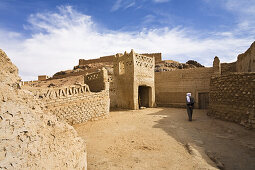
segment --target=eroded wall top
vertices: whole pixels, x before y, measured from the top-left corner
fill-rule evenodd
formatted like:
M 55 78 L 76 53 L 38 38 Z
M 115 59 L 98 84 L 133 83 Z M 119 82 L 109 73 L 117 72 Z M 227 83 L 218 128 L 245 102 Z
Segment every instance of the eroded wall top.
M 237 72 L 255 72 L 255 42 L 253 42 L 250 47 L 245 53 L 238 55 L 237 61 L 236 64 L 236 68 Z

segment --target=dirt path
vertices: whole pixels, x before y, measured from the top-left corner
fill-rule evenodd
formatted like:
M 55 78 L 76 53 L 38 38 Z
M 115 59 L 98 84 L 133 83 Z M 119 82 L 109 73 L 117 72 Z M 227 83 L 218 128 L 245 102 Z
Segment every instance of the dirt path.
M 201 110 L 195 110 L 194 121 L 188 123 L 185 109 L 162 108 L 151 108 L 137 111 L 117 111 L 111 112 L 109 118 L 77 125 L 75 127 L 80 136 L 86 140 L 88 153 L 88 169 L 213 169 L 214 163 L 204 154 L 207 153 L 220 166 L 224 165 L 225 169 L 252 169 L 255 165 L 255 132 L 246 130 L 242 127 L 232 123 L 211 119 L 205 115 L 205 111 Z

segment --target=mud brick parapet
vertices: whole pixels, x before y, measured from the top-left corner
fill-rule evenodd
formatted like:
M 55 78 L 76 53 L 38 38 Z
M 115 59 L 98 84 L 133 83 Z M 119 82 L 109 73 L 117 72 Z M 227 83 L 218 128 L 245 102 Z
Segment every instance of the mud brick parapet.
M 111 56 L 106 56 L 95 59 L 91 59 L 87 60 L 83 59 L 79 59 L 79 66 L 90 64 L 99 63 L 106 63 L 104 62 L 113 63 L 114 61 L 114 59 L 115 55 L 109 55 Z M 139 54 L 141 55 L 153 58 L 153 57 L 155 58 L 155 62 L 157 63 L 162 61 L 162 54 L 160 53 L 145 53 L 143 54 Z
M 111 56 L 106 56 L 95 59 L 86 60 L 84 59 L 80 59 L 79 61 L 79 65 L 84 65 L 96 63 L 103 62 L 113 62 L 114 55 L 109 55 Z
M 110 101 L 109 96 L 109 90 L 104 90 L 100 92 L 95 93 L 90 91 L 88 85 L 85 84 L 81 85 L 75 85 L 67 87 L 62 88 L 42 89 L 41 91 L 37 90 L 35 97 L 39 100 L 42 100 L 45 106 L 45 110 L 47 110 L 54 114 L 59 118 L 66 121 L 71 124 L 75 124 L 84 122 L 106 116 L 109 114 L 109 105 Z
M 234 73 L 217 77 L 212 78 L 210 84 L 210 90 L 209 94 L 210 98 L 208 115 L 213 116 L 217 118 L 234 122 L 238 123 L 248 128 L 255 128 L 255 73 L 254 72 L 250 73 Z

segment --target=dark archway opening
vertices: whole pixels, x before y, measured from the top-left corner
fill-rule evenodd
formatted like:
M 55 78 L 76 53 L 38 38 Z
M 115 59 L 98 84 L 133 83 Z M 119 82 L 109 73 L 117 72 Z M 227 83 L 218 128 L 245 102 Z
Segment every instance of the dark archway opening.
M 146 86 L 139 86 L 138 91 L 138 98 L 139 108 L 144 107 L 149 107 L 149 103 L 150 95 L 149 97 L 150 87 Z

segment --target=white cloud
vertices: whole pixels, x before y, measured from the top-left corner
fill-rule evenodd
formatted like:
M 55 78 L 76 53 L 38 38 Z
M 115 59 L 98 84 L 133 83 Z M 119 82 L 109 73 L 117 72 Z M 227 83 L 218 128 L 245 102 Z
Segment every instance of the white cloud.
M 201 0 L 203 1 L 210 4 L 215 6 L 215 4 L 217 4 L 216 7 L 218 8 L 220 7 L 233 14 L 233 16 L 232 20 L 233 20 L 237 23 L 237 27 L 234 28 L 233 32 L 236 32 L 236 34 L 247 34 L 254 35 L 255 33 L 255 0 Z
M 211 65 L 215 55 L 219 56 L 221 61 L 228 62 L 236 60 L 237 54 L 245 51 L 253 41 L 254 37 L 238 38 L 230 32 L 216 33 L 212 33 L 208 38 L 199 38 L 200 32 L 193 31 L 178 27 L 173 29 L 166 28 L 156 29 L 146 29 L 136 32 L 127 32 L 103 30 L 98 31 L 96 24 L 92 21 L 91 17 L 80 13 L 68 6 L 66 7 L 60 7 L 56 13 L 40 13 L 30 16 L 29 21 L 32 24 L 26 29 L 30 29 L 34 32 L 30 38 L 24 38 L 22 35 L 5 31 L 0 31 L 0 46 L 20 69 L 20 74 L 24 80 L 36 79 L 37 75 L 43 74 L 52 75 L 58 71 L 62 70 L 71 69 L 78 64 L 78 60 L 81 58 L 87 59 L 114 54 L 132 49 L 139 53 L 162 52 L 164 59 L 172 59 L 178 61 L 184 62 L 189 59 L 193 59 L 205 65 Z

